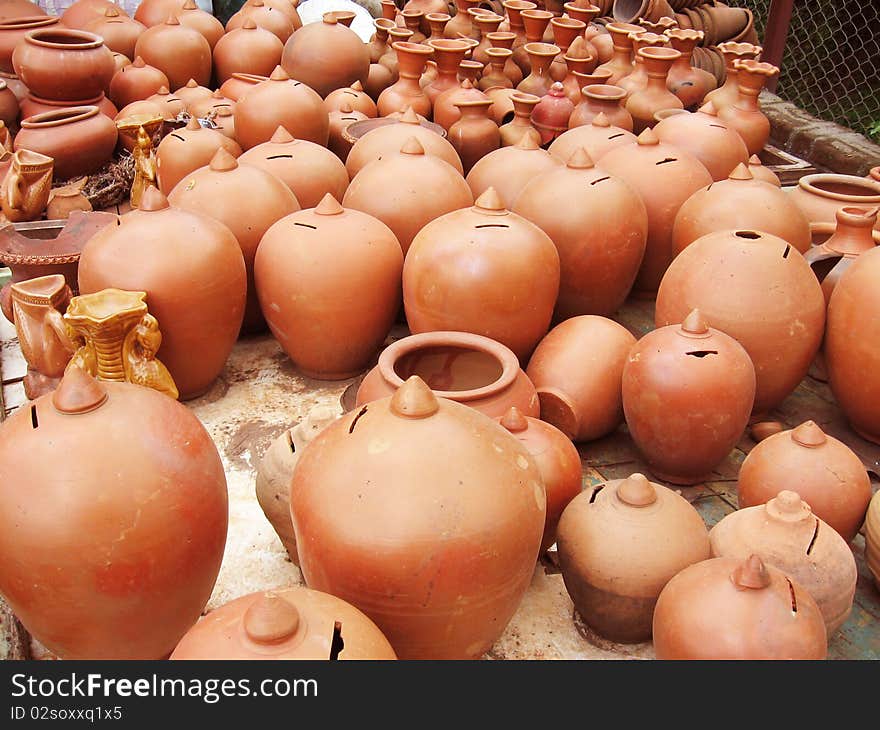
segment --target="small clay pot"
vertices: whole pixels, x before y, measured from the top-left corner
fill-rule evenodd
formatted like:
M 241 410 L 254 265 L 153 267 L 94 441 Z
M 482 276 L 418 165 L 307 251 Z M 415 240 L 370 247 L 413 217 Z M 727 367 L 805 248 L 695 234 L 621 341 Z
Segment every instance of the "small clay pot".
M 512 58 L 512 51 L 514 43 L 516 39 L 516 34 L 509 32 L 502 32 L 489 33 L 487 37 L 493 48 L 502 48 L 507 50 L 511 50 L 511 54 L 507 57 L 503 67 L 504 73 L 510 82 L 510 86 L 515 87 L 521 82 L 524 77 L 522 71 Z M 488 60 L 491 62 L 491 55 L 487 51 Z
M 376 104 L 364 90 L 363 85 L 358 81 L 350 86 L 337 89 L 330 93 L 324 100 L 324 108 L 329 113 L 335 109 L 341 109 L 343 104 L 348 104 L 353 111 L 360 112 L 368 118 L 376 118 L 378 114 Z
M 625 108 L 633 118 L 633 131 L 637 134 L 655 125 L 654 113 L 662 109 L 682 108 L 682 101 L 667 89 L 667 77 L 672 64 L 682 56 L 681 52 L 668 48 L 647 47 L 639 49 L 638 54 L 642 59 L 647 78 L 645 88 L 634 91 L 627 99 Z
M 211 89 L 200 85 L 193 79 L 189 79 L 186 84 L 174 91 L 173 94 L 184 103 L 189 112 L 190 106 L 196 104 L 212 97 L 213 93 Z
M 180 23 L 175 16 L 170 16 L 163 24 L 150 27 L 139 36 L 135 49 L 135 55 L 142 57 L 146 63 L 159 69 L 169 78 L 170 88 L 179 88 L 185 85 L 189 79 L 193 79 L 202 86 L 210 85 L 212 69 L 212 58 L 210 45 L 203 35 L 196 30 Z
M 582 86 L 582 99 L 572 112 L 569 123 L 570 129 L 590 124 L 600 113 L 604 114 L 609 123 L 621 129 L 632 132 L 633 126 L 632 116 L 623 105 L 625 94 L 619 87 L 602 84 Z
M 849 175 L 842 175 L 827 173 L 816 173 L 799 178 L 798 184 L 790 193 L 792 199 L 800 208 L 811 224 L 820 222 L 835 223 L 837 209 L 846 206 L 857 206 L 870 207 L 880 205 L 880 182 Z M 880 231 L 880 219 L 874 228 Z
M 165 135 L 156 150 L 156 156 L 158 187 L 164 193 L 170 193 L 180 180 L 199 168 L 208 165 L 218 150 L 222 148 L 234 157 L 241 156 L 241 149 L 237 143 L 215 130 L 202 127 L 195 118 L 191 118 L 185 127 Z
M 424 87 L 424 92 L 433 104 L 438 96 L 445 91 L 459 86 L 458 75 L 459 66 L 471 49 L 470 43 L 460 39 L 441 39 L 427 42 L 427 46 L 434 50 L 434 59 L 437 65 L 437 77 Z
M 464 173 L 468 174 L 474 165 L 486 155 L 500 147 L 501 137 L 497 125 L 486 115 L 493 102 L 489 99 L 476 100 L 457 102 L 455 106 L 459 109 L 461 116 L 449 129 L 449 141 L 456 150 L 462 162 Z
M 758 95 L 768 80 L 779 74 L 779 68 L 771 64 L 750 59 L 744 60 L 737 59 L 733 63 L 737 73 L 738 98 L 731 106 L 723 107 L 718 111 L 720 119 L 739 133 L 746 145 L 750 154 L 758 154 L 764 147 L 770 135 L 770 122 L 760 109 Z
M 384 90 L 376 101 L 380 117 L 396 112 L 402 112 L 411 107 L 417 113 L 427 116 L 431 114 L 432 102 L 422 89 L 419 80 L 425 68 L 426 62 L 433 52 L 429 46 L 405 41 L 397 41 L 391 45 L 397 55 L 399 76 L 398 81 Z
M 665 585 L 680 571 L 709 557 L 709 541 L 706 527 L 697 511 L 680 495 L 660 485 L 649 482 L 644 475 L 636 473 L 626 479 L 611 481 L 584 491 L 566 507 L 559 522 L 557 551 L 565 586 L 580 617 L 601 635 L 619 642 L 633 643 L 650 639 L 654 606 Z
M 272 31 L 283 44 L 291 38 L 294 32 L 302 27 L 295 24 L 297 19 L 293 19 L 283 9 L 283 5 L 279 3 L 275 4 L 271 2 L 267 3 L 262 0 L 248 0 L 227 22 L 225 28 L 227 33 L 241 27 L 249 19 L 254 21 L 257 26 Z M 345 27 L 341 23 L 339 27 Z
M 169 84 L 168 77 L 160 70 L 152 66 L 147 65 L 139 55 L 132 63 L 116 72 L 110 81 L 109 96 L 117 107 L 122 108 L 135 101 L 146 99 L 158 92 L 163 87 L 168 88 Z
M 514 113 L 513 119 L 499 127 L 502 147 L 516 146 L 527 137 L 535 135 L 540 146 L 541 135 L 533 125 L 531 119 L 532 111 L 540 101 L 540 98 L 531 94 L 525 94 L 521 92 L 516 92 L 511 95 Z
M 636 141 L 636 136 L 624 129 L 612 125 L 604 113 L 600 112 L 589 124 L 570 129 L 555 140 L 547 150 L 560 161 L 567 162 L 575 152 L 582 148 L 594 160 L 598 160 L 606 153 L 618 147 L 630 145 Z
M 634 63 L 632 50 L 633 40 L 630 34 L 640 32 L 644 30 L 639 26 L 627 23 L 614 22 L 606 24 L 606 29 L 610 33 L 613 46 L 613 53 L 611 59 L 597 67 L 597 70 L 608 70 L 612 72 L 607 83 L 613 85 L 619 80 L 632 72 Z
M 108 7 L 101 16 L 85 25 L 84 30 L 95 34 L 102 38 L 105 45 L 112 51 L 123 55 L 129 58 L 136 58 L 135 48 L 138 37 L 146 30 L 146 26 L 120 12 L 117 7 Z
M 517 90 L 523 93 L 529 93 L 541 97 L 548 93 L 553 82 L 550 73 L 550 67 L 554 59 L 560 52 L 560 48 L 554 44 L 539 43 L 528 43 L 522 46 L 528 56 L 530 69 L 530 73 L 516 86 Z
M 175 15 L 182 26 L 190 27 L 198 32 L 207 40 L 212 51 L 225 33 L 222 23 L 211 13 L 201 9 L 194 0 L 187 0 L 176 10 Z
M 635 93 L 646 89 L 649 79 L 644 59 L 639 52 L 642 48 L 653 47 L 668 47 L 668 36 L 642 30 L 636 33 L 632 33 L 634 64 L 632 72 L 618 80 L 615 84 L 626 92 L 626 100 Z
M 248 19 L 241 27 L 221 37 L 213 51 L 213 61 L 216 77 L 219 83 L 224 83 L 232 77 L 233 73 L 244 73 L 256 75 L 268 76 L 280 62 L 284 46 L 280 40 L 270 31 L 257 27 L 253 20 Z
M 24 37 L 27 32 L 35 29 L 48 28 L 56 25 L 60 22 L 58 17 L 39 14 L 39 8 L 34 5 L 34 14 L 17 17 L 4 17 L 0 22 L 0 71 L 7 73 L 14 73 L 12 58 L 13 52 L 16 46 Z

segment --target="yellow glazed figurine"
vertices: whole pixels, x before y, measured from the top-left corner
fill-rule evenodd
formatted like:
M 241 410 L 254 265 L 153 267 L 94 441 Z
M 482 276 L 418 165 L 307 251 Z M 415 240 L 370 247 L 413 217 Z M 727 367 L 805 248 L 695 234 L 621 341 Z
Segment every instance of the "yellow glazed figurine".
M 15 222 L 38 220 L 46 208 L 51 187 L 54 162 L 53 158 L 24 149 L 13 152 L 12 163 L 0 189 L 0 203 L 3 213 L 8 221 Z
M 150 185 L 157 186 L 157 166 L 154 139 L 164 120 L 161 116 L 136 115 L 118 120 L 117 125 L 120 134 L 133 140 L 134 144 L 132 150 L 135 167 L 135 173 L 130 195 L 130 203 L 133 208 L 138 208 L 143 194 Z

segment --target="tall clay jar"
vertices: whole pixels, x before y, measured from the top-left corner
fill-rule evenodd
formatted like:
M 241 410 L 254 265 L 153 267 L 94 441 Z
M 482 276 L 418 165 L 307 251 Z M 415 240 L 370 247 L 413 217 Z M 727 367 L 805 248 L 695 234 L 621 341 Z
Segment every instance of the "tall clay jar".
M 513 45 L 516 39 L 516 34 L 509 32 L 495 32 L 487 36 L 493 48 L 511 50 L 511 55 L 506 58 L 504 65 L 504 72 L 513 88 L 524 78 L 523 73 L 514 61 L 512 57 L 512 51 Z
M 540 139 L 540 135 L 531 122 L 531 114 L 536 105 L 540 102 L 540 98 L 534 95 L 517 92 L 511 96 L 514 110 L 514 115 L 511 121 L 499 127 L 501 138 L 501 146 L 505 147 L 518 145 L 525 135 L 535 133 Z
M 526 448 L 503 427 L 470 408 L 435 396 L 420 378 L 412 376 L 396 393 L 343 416 L 314 439 L 298 461 L 291 487 L 291 509 L 303 574 L 309 587 L 331 593 L 362 609 L 382 630 L 401 659 L 477 659 L 500 637 L 531 581 L 545 525 L 546 499 L 539 469 Z
M 692 29 L 684 29 L 674 28 L 666 32 L 672 47 L 683 54 L 671 66 L 667 79 L 667 89 L 678 97 L 685 109 L 694 110 L 701 105 L 706 94 L 715 89 L 717 84 L 715 77 L 710 73 L 700 68 L 695 68 L 691 62 L 694 49 L 698 43 L 702 41 L 704 36 L 703 31 L 696 31 Z
M 609 69 L 612 73 L 607 83 L 612 85 L 633 71 L 633 58 L 632 51 L 633 39 L 629 34 L 643 31 L 640 26 L 627 23 L 612 22 L 605 26 L 611 35 L 613 46 L 613 54 L 611 59 L 597 67 L 597 70 Z
M 426 62 L 434 52 L 429 46 L 403 41 L 393 43 L 393 49 L 397 53 L 399 72 L 399 78 L 397 82 L 383 91 L 377 101 L 378 112 L 380 116 L 387 116 L 396 112 L 402 112 L 411 107 L 416 113 L 429 118 L 432 111 L 432 101 L 421 88 L 419 80 L 425 68 Z
M 440 94 L 449 89 L 459 86 L 458 76 L 459 64 L 466 56 L 471 47 L 468 42 L 460 39 L 441 39 L 426 41 L 427 45 L 433 50 L 434 59 L 437 64 L 437 77 L 424 88 L 424 92 L 428 97 L 432 104 Z
M 779 68 L 769 63 L 752 60 L 737 60 L 733 62 L 736 70 L 739 95 L 733 105 L 722 108 L 719 112 L 719 118 L 739 133 L 746 145 L 750 155 L 759 153 L 767 142 L 770 132 L 770 122 L 760 109 L 758 97 L 766 82 L 779 74 Z
M 615 641 L 631 643 L 651 639 L 654 607 L 658 597 L 669 580 L 684 568 L 708 558 L 710 553 L 708 533 L 700 515 L 683 497 L 637 473 L 625 479 L 608 482 L 583 492 L 566 507 L 558 526 L 557 550 L 565 586 L 581 618 L 600 634 Z
M 455 105 L 461 113 L 461 117 L 450 127 L 448 136 L 450 142 L 457 151 L 462 162 L 464 173 L 468 174 L 475 164 L 486 155 L 500 147 L 501 139 L 499 127 L 486 115 L 493 102 L 489 99 L 469 101 L 460 102 Z
M 513 84 L 511 80 L 504 72 L 505 65 L 512 55 L 512 51 L 505 48 L 498 48 L 492 47 L 487 50 L 487 65 L 488 67 L 481 77 L 478 84 L 478 88 L 483 91 L 496 87 L 512 88 Z
M 647 47 L 639 49 L 638 53 L 643 62 L 647 76 L 647 83 L 644 89 L 635 91 L 627 100 L 626 109 L 633 118 L 633 131 L 637 134 L 655 124 L 654 113 L 661 109 L 682 108 L 682 103 L 666 86 L 669 70 L 674 62 L 682 56 L 681 52 L 668 48 Z
M 551 44 L 537 42 L 527 44 L 523 47 L 530 61 L 530 74 L 523 79 L 516 87 L 518 91 L 542 97 L 548 93 L 553 83 L 550 73 L 550 66 L 553 60 L 560 52 L 559 47 Z
M 734 64 L 735 60 L 757 59 L 763 51 L 762 47 L 748 43 L 725 42 L 718 46 L 725 64 L 725 83 L 720 87 L 708 93 L 703 100 L 703 104 L 711 102 L 719 113 L 723 109 L 733 105 L 737 100 L 739 96 L 737 76 L 738 72 Z
M 624 412 L 629 432 L 638 449 L 645 455 L 652 472 L 664 481 L 686 485 L 700 483 L 711 478 L 712 470 L 726 458 L 739 440 L 749 421 L 755 395 L 755 371 L 747 352 L 736 340 L 720 331 L 709 327 L 705 318 L 697 309 L 687 316 L 682 324 L 663 327 L 648 333 L 629 352 L 622 376 L 622 395 Z
M 542 43 L 545 39 L 545 35 L 549 28 L 549 22 L 554 14 L 548 10 L 533 8 L 522 10 L 520 15 L 524 28 L 526 43 L 521 45 L 514 45 L 514 60 L 526 75 L 532 67 L 533 61 L 525 46 L 531 43 Z

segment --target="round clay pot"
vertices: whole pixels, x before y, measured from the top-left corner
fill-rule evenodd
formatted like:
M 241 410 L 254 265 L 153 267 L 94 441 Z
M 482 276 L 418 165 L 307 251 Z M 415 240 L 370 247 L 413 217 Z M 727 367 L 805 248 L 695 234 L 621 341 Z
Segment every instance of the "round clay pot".
M 770 135 L 770 122 L 760 109 L 758 95 L 768 80 L 779 74 L 779 68 L 771 64 L 750 59 L 744 60 L 737 59 L 733 62 L 737 73 L 738 98 L 732 105 L 721 108 L 718 112 L 720 119 L 739 133 L 746 145 L 750 154 L 758 154 L 764 147 Z
M 303 574 L 308 585 L 357 604 L 382 629 L 401 659 L 479 658 L 496 642 L 516 610 L 532 578 L 545 522 L 546 498 L 539 469 L 526 448 L 497 423 L 472 409 L 434 395 L 421 379 L 414 375 L 391 397 L 378 400 L 348 414 L 324 430 L 301 455 L 291 486 L 291 508 Z M 386 449 L 377 459 L 376 448 Z
M 350 85 L 356 81 L 366 84 L 370 63 L 369 53 L 366 46 L 355 32 L 339 22 L 330 14 L 324 14 L 323 22 L 307 24 L 293 35 L 285 44 L 281 64 L 289 75 L 314 89 L 320 96 L 325 97 L 335 89 Z
M 756 554 L 744 560 L 726 557 L 709 559 L 688 567 L 669 581 L 657 601 L 653 621 L 653 639 L 656 658 L 664 660 L 686 660 L 825 659 L 827 652 L 827 635 L 821 611 L 807 591 L 777 568 L 764 564 Z
M 106 9 L 103 15 L 91 21 L 84 26 L 84 30 L 95 34 L 102 38 L 105 45 L 112 51 L 123 55 L 129 58 L 135 58 L 135 47 L 138 37 L 147 29 L 144 25 L 120 12 L 117 7 L 111 6 Z
M 221 109 L 226 109 L 232 112 L 235 104 L 234 100 L 224 97 L 218 89 L 211 94 L 187 103 L 187 110 L 192 117 L 214 121 Z
M 392 660 L 397 657 L 390 644 L 375 624 L 360 611 L 344 601 L 325 593 L 299 586 L 249 594 L 229 602 L 209 613 L 185 634 L 169 658 L 175 660 Z
M 456 103 L 456 107 L 460 110 L 461 116 L 449 129 L 448 139 L 458 154 L 462 162 L 464 173 L 468 174 L 475 164 L 486 155 L 500 147 L 501 137 L 497 125 L 487 116 L 488 110 L 492 105 L 492 100 L 487 99 L 464 101 Z
M 505 74 L 504 69 L 512 54 L 511 50 L 504 48 L 498 48 L 492 47 L 487 50 L 487 69 L 482 75 L 477 86 L 482 92 L 494 87 L 501 87 L 512 88 L 514 85 L 508 76 Z
M 150 311 L 161 323 L 163 338 L 158 357 L 168 368 L 178 388 L 182 400 L 194 398 L 205 393 L 220 374 L 238 336 L 244 312 L 247 290 L 246 270 L 241 249 L 234 235 L 226 226 L 207 216 L 170 207 L 164 195 L 151 186 L 144 194 L 138 209 L 119 218 L 120 224 L 108 226 L 87 242 L 81 257 L 78 276 L 81 293 L 90 293 L 110 287 L 147 292 Z
M 857 206 L 870 207 L 880 205 L 880 182 L 849 175 L 843 175 L 828 173 L 816 173 L 800 178 L 797 186 L 790 193 L 792 199 L 800 208 L 811 224 L 820 222 L 835 223 L 837 209 L 846 206 Z M 880 219 L 874 227 L 880 231 Z
M 112 9 L 120 10 L 112 0 L 76 0 L 61 14 L 61 24 L 67 28 L 78 29 L 83 29 L 96 18 L 103 17 L 107 9 Z
M 698 108 L 706 94 L 715 89 L 717 85 L 714 75 L 700 68 L 695 68 L 692 64 L 693 53 L 696 46 L 703 38 L 702 32 L 689 29 L 674 28 L 664 33 L 669 39 L 671 47 L 683 54 L 672 64 L 667 77 L 667 89 L 678 97 L 685 109 L 692 110 Z
M 181 114 L 186 112 L 186 105 L 184 101 L 171 92 L 165 87 L 161 87 L 157 92 L 146 100 L 155 104 L 166 121 L 175 121 Z
M 6 601 L 33 637 L 61 659 L 163 659 L 199 616 L 211 594 L 219 570 L 227 534 L 227 486 L 221 459 L 207 431 L 189 409 L 156 390 L 123 382 L 99 382 L 72 365 L 56 390 L 12 414 L 0 429 L 0 506 L 0 587 Z M 63 469 L 57 464 L 59 452 L 66 456 Z M 47 521 L 66 528 L 47 529 Z
M 573 440 L 578 442 L 594 440 L 614 431 L 623 420 L 621 379 L 628 352 L 636 340 L 624 327 L 604 317 L 585 315 L 570 318 L 553 328 L 537 347 L 526 370 L 538 393 L 541 404 L 541 418 L 555 426 Z
M 245 93 L 261 82 L 268 80 L 268 76 L 262 76 L 250 74 L 236 73 L 232 74 L 230 78 L 222 84 L 219 90 L 225 97 L 237 102 Z
M 468 79 L 464 79 L 459 86 L 445 91 L 437 97 L 434 104 L 433 115 L 434 121 L 448 131 L 455 122 L 459 120 L 461 113 L 458 104 L 463 102 L 476 101 L 482 101 L 491 98 L 482 92 Z
M 693 309 L 698 307 L 710 325 L 737 339 L 749 354 L 755 367 L 757 382 L 754 409 L 755 416 L 764 414 L 781 404 L 805 376 L 822 340 L 825 318 L 824 296 L 814 274 L 802 256 L 787 242 L 773 235 L 749 230 L 726 230 L 703 236 L 679 253 L 664 276 L 656 300 L 655 324 L 661 326 L 682 322 Z
M 317 207 L 287 216 L 272 226 L 262 239 L 255 264 L 257 293 L 271 330 L 298 369 L 309 377 L 325 380 L 340 380 L 353 376 L 366 368 L 390 330 L 400 305 L 400 277 L 404 260 L 400 247 L 391 229 L 373 216 L 342 207 L 329 193 Z
M 147 65 L 139 55 L 130 65 L 126 66 L 115 73 L 110 82 L 109 93 L 110 98 L 118 108 L 122 108 L 135 101 L 146 99 L 158 92 L 163 87 L 168 88 L 169 84 L 168 77 L 160 70 L 152 66 Z
M 350 86 L 337 89 L 330 93 L 324 100 L 324 108 L 328 113 L 337 109 L 341 109 L 343 104 L 348 104 L 353 111 L 360 112 L 368 118 L 376 118 L 378 113 L 376 104 L 365 91 L 361 83 L 357 81 Z
M 301 25 L 296 28 L 290 17 L 277 6 L 263 2 L 263 0 L 248 0 L 229 20 L 225 27 L 226 31 L 230 32 L 241 27 L 248 19 L 253 20 L 257 26 L 273 32 L 285 44 L 292 36 L 295 31 L 301 29 Z
M 762 164 L 760 158 L 756 155 L 752 155 L 748 161 L 749 169 L 755 179 L 762 180 L 772 184 L 777 187 L 781 187 L 781 183 L 779 177 L 773 172 Z
M 194 79 L 190 79 L 187 83 L 173 92 L 172 94 L 182 101 L 189 111 L 191 105 L 198 103 L 212 97 L 213 93 L 211 89 L 199 85 Z
M 531 121 L 540 134 L 542 145 L 546 147 L 569 128 L 569 119 L 574 108 L 574 104 L 566 96 L 561 82 L 555 82 L 551 87 L 548 93 L 541 99 L 532 112 Z
M 742 560 L 755 553 L 767 564 L 778 568 L 809 592 L 822 613 L 829 636 L 842 626 L 851 612 L 857 579 L 857 566 L 852 552 L 844 539 L 826 523 L 813 514 L 809 505 L 796 492 L 784 490 L 763 505 L 739 510 L 728 515 L 715 525 L 710 533 L 712 557 L 728 557 Z
M 524 362 L 548 329 L 559 287 L 559 257 L 551 239 L 534 224 L 506 209 L 494 189 L 490 188 L 476 200 L 473 207 L 448 213 L 427 224 L 415 237 L 406 257 L 403 274 L 403 295 L 407 321 L 413 333 L 440 330 L 463 330 L 490 337 L 509 347 Z
M 27 0 L 4 0 L 0 5 L 0 20 L 14 19 L 20 17 L 47 16 L 46 11 L 34 3 Z
M 748 43 L 724 42 L 717 47 L 723 58 L 725 67 L 724 84 L 718 88 L 706 94 L 703 100 L 703 104 L 711 102 L 718 112 L 725 108 L 733 105 L 739 99 L 739 94 L 737 78 L 738 71 L 733 62 L 739 59 L 756 59 L 762 52 L 762 47 Z
M 541 552 L 546 552 L 556 541 L 557 526 L 563 511 L 570 502 L 582 492 L 582 478 L 580 456 L 575 446 L 564 434 L 553 426 L 536 418 L 527 417 L 514 406 L 497 420 L 528 449 L 538 466 L 545 488 L 547 499 L 547 508 Z
M 810 224 L 789 194 L 763 181 L 755 180 L 745 164 L 739 163 L 726 180 L 715 182 L 691 195 L 681 207 L 676 215 L 672 233 L 672 251 L 674 256 L 703 235 L 725 230 L 756 230 L 779 237 L 803 254 L 811 248 Z
M 54 158 L 54 179 L 63 180 L 89 174 L 99 169 L 110 160 L 116 145 L 118 135 L 115 124 L 95 106 L 83 106 L 66 108 L 39 114 L 21 121 L 21 130 L 15 138 L 15 149 L 27 149 Z
M 181 88 L 192 78 L 203 87 L 210 84 L 212 69 L 212 57 L 210 45 L 203 35 L 196 30 L 180 23 L 175 16 L 169 16 L 164 23 L 149 28 L 139 36 L 135 49 L 135 55 L 142 57 L 146 63 L 160 69 L 169 78 L 170 88 Z
M 396 341 L 382 351 L 377 364 L 362 381 L 357 391 L 356 408 L 391 395 L 411 376 L 417 375 L 431 387 L 436 397 L 452 400 L 475 409 L 492 418 L 500 418 L 513 406 L 527 416 L 537 418 L 539 414 L 539 401 L 534 386 L 522 370 L 514 353 L 499 342 L 472 333 L 447 331 L 443 332 L 431 332 L 408 336 Z
M 59 23 L 58 17 L 37 14 L 38 8 L 33 6 L 35 11 L 33 15 L 11 18 L 6 18 L 0 21 L 0 71 L 8 73 L 14 73 L 12 58 L 13 52 L 16 46 L 24 37 L 26 33 L 32 30 L 52 27 Z
M 175 14 L 180 24 L 193 29 L 200 33 L 208 42 L 212 52 L 219 41 L 225 33 L 223 25 L 213 14 L 201 9 L 194 0 L 185 0 Z
M 427 59 L 434 53 L 430 46 L 403 41 L 396 41 L 392 46 L 397 55 L 399 72 L 398 81 L 384 90 L 379 96 L 377 103 L 379 115 L 384 116 L 411 108 L 417 113 L 427 117 L 431 114 L 432 102 L 419 85 L 419 79 L 424 71 Z
M 81 106 L 97 106 L 101 113 L 113 120 L 119 112 L 116 107 L 103 93 L 91 99 L 79 101 L 60 101 L 43 99 L 30 94 L 20 103 L 20 117 L 24 119 L 44 113 Z M 4 98 L 5 94 L 0 93 L 0 99 Z
M 168 19 L 169 15 L 177 15 L 178 10 L 182 8 L 182 0 L 142 0 L 134 14 L 134 18 L 149 28 L 163 23 Z
M 86 99 L 94 97 L 103 92 L 115 72 L 115 65 L 112 54 L 104 44 L 100 36 L 83 31 L 54 27 L 28 31 L 16 46 L 11 60 L 16 74 L 32 93 L 45 99 Z
M 614 22 L 606 24 L 606 29 L 610 33 L 613 46 L 613 53 L 611 59 L 597 67 L 597 70 L 608 70 L 612 72 L 607 83 L 613 85 L 619 80 L 632 72 L 634 66 L 632 49 L 633 39 L 630 34 L 640 32 L 644 30 L 639 26 L 627 23 Z
M 457 170 L 440 158 L 427 154 L 417 139 L 413 137 L 404 143 L 398 154 L 385 155 L 362 168 L 352 180 L 343 200 L 343 206 L 367 213 L 379 219 L 393 231 L 404 253 L 408 251 L 414 238 L 424 226 L 443 215 L 473 205 L 474 198 L 468 185 Z M 431 196 L 424 196 L 424 190 L 432 190 Z
M 875 494 L 870 504 L 867 514 L 865 524 L 865 541 L 866 545 L 865 552 L 865 557 L 869 570 L 873 577 L 875 585 L 880 589 L 880 498 Z
M 353 144 L 344 133 L 347 128 L 352 124 L 369 118 L 361 112 L 353 111 L 349 103 L 343 103 L 343 108 L 329 112 L 329 135 L 328 148 L 344 163 Z
M 711 480 L 712 471 L 728 456 L 743 434 L 753 407 L 756 380 L 754 367 L 746 351 L 736 340 L 720 331 L 709 327 L 705 318 L 697 309 L 687 316 L 682 324 L 663 327 L 648 333 L 630 350 L 622 377 L 623 408 L 629 432 L 638 449 L 644 454 L 653 474 L 667 482 L 688 485 Z
M 551 155 L 564 162 L 568 161 L 574 153 L 583 148 L 593 160 L 599 159 L 607 152 L 619 147 L 628 146 L 636 141 L 636 137 L 630 132 L 611 124 L 605 114 L 600 112 L 589 124 L 570 129 L 555 140 L 548 149 Z
M 643 257 L 648 233 L 648 218 L 644 204 L 636 191 L 626 182 L 595 167 L 587 152 L 582 148 L 574 152 L 564 167 L 559 165 L 533 178 L 522 189 L 512 209 L 538 226 L 553 240 L 559 254 L 561 271 L 559 295 L 556 303 L 555 318 L 560 321 L 578 315 L 610 315 L 622 304 L 631 289 Z
M 709 557 L 709 541 L 706 527 L 697 511 L 680 495 L 660 485 L 649 482 L 644 475 L 636 473 L 626 479 L 613 481 L 588 489 L 572 500 L 563 513 L 558 526 L 557 553 L 566 589 L 582 619 L 601 635 L 619 642 L 633 643 L 650 639 L 654 606 L 664 586 L 681 570 Z
M 283 49 L 283 43 L 271 32 L 256 26 L 252 20 L 246 20 L 242 27 L 225 35 L 218 41 L 213 53 L 213 60 L 215 72 L 218 82 L 222 84 L 231 78 L 234 73 L 244 73 L 256 75 L 268 76 L 280 62 Z
M 344 165 L 337 156 L 321 145 L 301 139 L 296 139 L 281 125 L 268 141 L 251 148 L 241 156 L 240 162 L 257 167 L 271 173 L 285 183 L 293 191 L 303 209 L 314 208 L 327 193 L 338 199 L 342 199 L 349 185 L 349 179 Z
M 241 149 L 237 143 L 215 130 L 202 127 L 195 118 L 191 118 L 185 127 L 166 134 L 156 149 L 158 187 L 162 192 L 167 194 L 185 177 L 201 167 L 208 165 L 218 150 L 222 148 L 234 157 L 241 156 Z
M 234 113 L 237 139 L 245 151 L 270 139 L 279 126 L 283 126 L 294 137 L 326 146 L 329 134 L 329 121 L 320 96 L 313 89 L 301 82 L 291 79 L 279 65 L 272 73 L 269 79 L 257 85 L 238 101 Z

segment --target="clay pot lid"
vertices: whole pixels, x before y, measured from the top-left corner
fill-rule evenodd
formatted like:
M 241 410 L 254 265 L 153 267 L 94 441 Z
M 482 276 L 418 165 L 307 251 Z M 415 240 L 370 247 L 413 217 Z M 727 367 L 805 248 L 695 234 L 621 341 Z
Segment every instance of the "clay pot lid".
M 314 210 L 315 215 L 329 216 L 340 215 L 346 211 L 331 193 L 326 193 Z
M 423 380 L 418 375 L 412 375 L 404 383 L 392 396 L 390 402 L 390 411 L 394 414 L 405 418 L 420 419 L 428 417 L 436 413 L 439 409 L 439 403 L 435 395 Z
M 170 208 L 167 197 L 154 185 L 150 185 L 143 194 L 138 210 L 142 212 L 154 212 L 164 210 Z
M 220 147 L 210 161 L 209 166 L 212 171 L 219 172 L 226 172 L 234 170 L 239 167 L 237 161 L 224 147 Z
M 518 433 L 527 430 L 529 425 L 527 418 L 516 406 L 511 406 L 501 419 L 500 424 L 511 433 Z
M 791 440 L 801 446 L 808 448 L 816 448 L 824 445 L 827 441 L 827 437 L 820 427 L 813 420 L 808 420 L 801 424 L 791 431 Z
M 570 157 L 565 165 L 570 169 L 591 169 L 595 167 L 594 163 L 587 150 L 583 147 L 577 147 Z
M 263 644 L 276 644 L 287 640 L 295 635 L 300 625 L 300 617 L 299 612 L 294 605 L 273 591 L 267 591 L 249 606 L 242 618 L 242 627 L 248 638 L 256 643 Z
M 52 396 L 52 404 L 59 413 L 75 415 L 88 413 L 95 410 L 105 403 L 108 397 L 107 389 L 96 379 L 77 366 L 73 365 L 67 368 L 58 386 Z
M 490 186 L 477 198 L 474 205 L 471 210 L 479 214 L 489 216 L 505 216 L 510 214 L 510 211 L 506 209 L 500 196 L 494 187 Z
M 644 475 L 640 473 L 634 473 L 629 477 L 621 481 L 617 486 L 616 493 L 619 500 L 625 504 L 634 507 L 643 507 L 653 504 L 657 501 L 658 497 L 656 489 Z
M 677 332 L 681 336 L 694 339 L 704 339 L 713 336 L 707 321 L 699 308 L 694 308 L 687 316 L 681 324 Z
M 765 508 L 767 515 L 776 520 L 787 523 L 795 523 L 809 520 L 812 516 L 811 507 L 795 491 L 783 490 L 775 497 L 766 503 Z
M 771 581 L 770 575 L 765 565 L 758 555 L 752 554 L 742 563 L 738 565 L 730 576 L 731 580 L 738 590 L 758 590 L 766 588 L 770 585 Z

